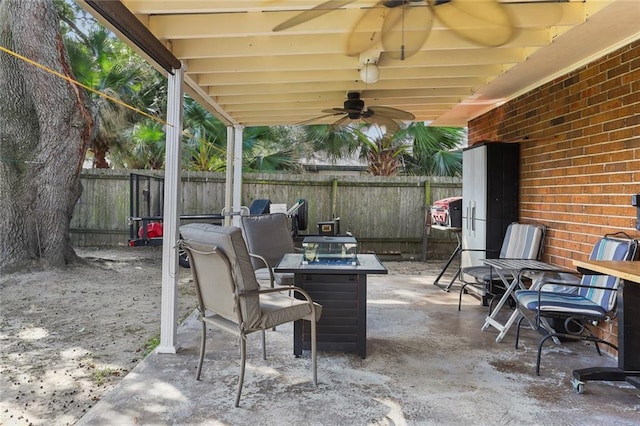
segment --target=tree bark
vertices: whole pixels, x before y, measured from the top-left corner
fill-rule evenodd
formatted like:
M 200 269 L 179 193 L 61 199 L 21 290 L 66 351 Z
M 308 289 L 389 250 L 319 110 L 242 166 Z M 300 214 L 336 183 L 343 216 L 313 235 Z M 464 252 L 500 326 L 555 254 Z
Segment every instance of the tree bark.
M 61 266 L 77 259 L 70 242 L 70 222 L 75 204 L 82 192 L 79 178 L 89 141 L 92 120 L 88 111 L 84 94 L 78 86 L 5 52 L 0 53 L 0 271 L 6 271 L 21 267 L 38 258 L 43 265 Z M 0 0 L 0 45 L 61 74 L 71 77 L 71 70 L 59 27 L 58 17 L 52 0 Z

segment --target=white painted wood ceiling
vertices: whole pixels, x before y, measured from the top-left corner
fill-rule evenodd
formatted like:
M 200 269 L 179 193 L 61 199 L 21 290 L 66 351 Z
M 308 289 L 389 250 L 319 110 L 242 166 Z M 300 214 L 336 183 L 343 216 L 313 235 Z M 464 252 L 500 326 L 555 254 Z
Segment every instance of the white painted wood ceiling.
M 359 91 L 367 105 L 381 105 L 409 111 L 420 121 L 433 121 L 433 125 L 466 126 L 468 121 L 523 93 L 640 37 L 640 0 L 573 0 L 557 3 L 548 3 L 532 0 L 501 0 L 511 15 L 515 28 L 514 36 L 509 42 L 498 47 L 486 47 L 465 40 L 436 18 L 425 43 L 417 53 L 403 60 L 395 59 L 378 44 L 364 55 L 348 56 L 345 47 L 351 31 L 358 20 L 376 1 L 357 0 L 321 16 L 286 30 L 274 32 L 273 28 L 290 18 L 321 3 L 307 0 L 122 0 L 123 4 L 186 66 L 187 91 L 226 123 L 245 126 L 295 124 L 320 116 L 323 109 L 341 107 L 348 91 Z M 380 76 L 377 82 L 370 84 L 361 81 L 359 70 L 367 57 L 377 60 Z M 410 31 L 425 31 L 419 28 L 409 28 L 405 36 L 411 36 Z M 337 118 L 329 117 L 317 123 L 329 123 Z M 424 2 L 415 2 L 413 7 L 426 7 Z

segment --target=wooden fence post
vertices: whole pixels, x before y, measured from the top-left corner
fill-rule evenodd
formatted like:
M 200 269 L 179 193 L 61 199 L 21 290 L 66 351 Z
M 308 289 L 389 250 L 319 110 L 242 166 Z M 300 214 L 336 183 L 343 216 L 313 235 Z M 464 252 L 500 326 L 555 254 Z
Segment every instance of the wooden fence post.
M 427 180 L 425 183 L 424 195 L 425 199 L 425 209 L 424 224 L 422 240 L 422 252 L 421 261 L 425 262 L 427 258 L 428 240 L 431 230 L 431 216 L 430 212 L 431 202 L 431 181 Z

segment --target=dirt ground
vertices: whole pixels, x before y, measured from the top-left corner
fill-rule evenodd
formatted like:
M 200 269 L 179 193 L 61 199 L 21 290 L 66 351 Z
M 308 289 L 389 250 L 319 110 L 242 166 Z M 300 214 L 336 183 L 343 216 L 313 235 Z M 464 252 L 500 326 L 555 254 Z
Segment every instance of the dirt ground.
M 9 274 L 0 277 L 0 425 L 60 425 L 73 424 L 124 377 L 158 343 L 160 326 L 161 286 L 161 248 L 157 247 L 77 249 L 78 253 L 86 262 L 65 269 Z M 180 268 L 178 307 L 178 319 L 184 319 L 195 310 L 195 294 L 188 269 Z M 420 275 L 427 266 L 420 262 L 384 262 L 391 273 Z

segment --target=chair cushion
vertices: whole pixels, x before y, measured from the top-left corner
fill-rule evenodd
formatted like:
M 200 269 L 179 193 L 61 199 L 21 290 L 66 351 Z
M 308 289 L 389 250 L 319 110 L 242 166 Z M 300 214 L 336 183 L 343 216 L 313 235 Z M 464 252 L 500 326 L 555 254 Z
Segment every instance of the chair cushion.
M 288 225 L 288 220 L 286 215 L 281 213 L 272 214 L 245 216 L 241 217 L 242 229 L 250 252 L 264 257 L 270 266 L 273 267 L 280 261 L 285 253 L 294 253 L 294 245 Z M 257 259 L 251 259 L 255 268 L 260 268 L 265 265 Z
M 279 293 L 260 294 L 261 319 L 256 324 L 252 324 L 252 328 L 259 329 L 263 328 L 266 329 L 295 320 L 302 319 L 313 321 L 318 321 L 321 315 L 322 306 L 314 302 L 315 310 L 315 319 L 311 315 L 311 309 L 309 303 L 304 300 L 301 300 Z
M 563 284 L 569 284 L 578 285 L 580 282 L 580 278 L 575 275 L 569 273 L 555 272 L 537 272 L 530 275 L 532 282 L 531 289 L 539 289 L 543 286 L 542 291 L 561 293 L 572 293 L 574 294 L 578 292 L 578 286 L 564 285 Z
M 293 273 L 275 273 L 275 280 L 277 284 L 286 286 L 290 286 L 295 284 L 294 275 Z
M 269 281 L 270 279 L 269 269 L 267 268 L 262 268 L 255 270 L 255 275 L 258 280 Z
M 295 281 L 294 280 L 294 273 L 274 273 L 275 283 L 279 285 L 294 285 Z M 256 279 L 261 280 L 268 281 L 270 280 L 269 269 L 267 268 L 262 268 L 255 270 Z
M 533 311 L 537 311 L 540 305 L 540 314 L 549 313 L 559 313 L 570 314 L 578 316 L 585 316 L 596 319 L 601 319 L 606 317 L 606 311 L 601 306 L 584 297 L 575 294 L 548 292 L 544 291 L 540 292 L 533 290 L 519 290 L 515 292 L 515 298 L 520 305 L 529 310 Z M 538 301 L 538 294 L 540 294 L 540 304 Z
M 540 226 L 526 224 L 513 223 L 508 226 L 501 249 L 500 258 L 521 259 L 537 259 L 539 256 L 543 233 L 543 228 Z
M 227 256 L 230 263 L 235 282 L 239 292 L 244 292 L 258 290 L 259 286 L 250 259 L 246 244 L 243 238 L 240 228 L 231 226 L 225 227 L 204 223 L 192 223 L 179 227 L 183 239 L 209 245 L 215 246 Z M 250 297 L 244 297 L 240 299 L 243 320 L 248 323 L 253 323 L 258 320 L 260 314 L 259 305 L 259 299 L 257 295 Z
M 584 275 L 581 281 L 581 285 L 590 286 L 606 287 L 608 289 L 600 289 L 584 287 L 578 290 L 579 295 L 590 300 L 594 303 L 600 305 L 605 311 L 612 311 L 615 307 L 617 299 L 617 292 L 614 290 L 618 288 L 620 279 L 616 277 L 605 275 Z M 611 238 L 606 236 L 597 241 L 590 255 L 589 259 L 594 260 L 629 260 L 633 253 L 632 246 L 633 240 Z

